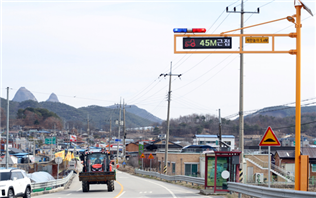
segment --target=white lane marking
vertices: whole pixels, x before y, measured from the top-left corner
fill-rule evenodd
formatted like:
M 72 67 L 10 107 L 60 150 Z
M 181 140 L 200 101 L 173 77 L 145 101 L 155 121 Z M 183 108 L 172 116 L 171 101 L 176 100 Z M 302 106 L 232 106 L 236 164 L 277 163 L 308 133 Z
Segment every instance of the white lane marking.
M 81 191 L 83 189 L 81 188 L 76 191 Z
M 70 193 L 65 196 L 67 196 L 71 195 L 71 193 Z
M 143 179 L 135 176 L 131 176 L 141 180 L 146 180 L 144 181 L 149 182 L 162 187 L 166 189 L 173 197 L 173 198 L 177 198 L 171 190 L 164 186 L 160 184 L 150 181 Z
M 149 193 L 152 193 L 152 191 L 149 191 Z
M 117 177 L 120 179 L 125 179 L 129 177 L 127 177 Z
M 116 198 L 122 197 L 121 196 L 127 191 L 124 191 L 117 197 Z
M 142 192 L 138 192 L 141 194 L 142 194 Z

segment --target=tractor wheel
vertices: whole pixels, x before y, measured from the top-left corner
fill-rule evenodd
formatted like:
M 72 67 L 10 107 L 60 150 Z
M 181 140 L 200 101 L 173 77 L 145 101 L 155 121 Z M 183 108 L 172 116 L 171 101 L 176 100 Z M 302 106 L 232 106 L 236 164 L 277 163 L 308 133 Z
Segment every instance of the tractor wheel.
M 108 192 L 112 192 L 114 189 L 114 180 L 112 180 L 108 181 L 108 185 L 107 183 L 108 187 Z
M 82 181 L 82 191 L 85 192 L 89 192 L 89 183 L 86 181 Z

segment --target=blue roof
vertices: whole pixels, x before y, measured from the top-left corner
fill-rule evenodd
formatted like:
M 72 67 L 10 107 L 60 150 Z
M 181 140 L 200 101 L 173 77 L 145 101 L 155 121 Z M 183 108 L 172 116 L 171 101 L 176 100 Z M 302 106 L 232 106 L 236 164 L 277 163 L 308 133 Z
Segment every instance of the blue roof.
M 195 137 L 202 138 L 218 138 L 217 135 L 195 135 Z M 235 136 L 233 135 L 222 135 L 222 138 L 235 138 Z
M 50 132 L 46 131 L 42 130 L 44 131 L 39 131 L 36 133 L 45 133 L 50 134 Z
M 29 154 L 27 153 L 15 153 L 17 154 L 13 154 L 11 155 L 18 156 L 24 156 Z

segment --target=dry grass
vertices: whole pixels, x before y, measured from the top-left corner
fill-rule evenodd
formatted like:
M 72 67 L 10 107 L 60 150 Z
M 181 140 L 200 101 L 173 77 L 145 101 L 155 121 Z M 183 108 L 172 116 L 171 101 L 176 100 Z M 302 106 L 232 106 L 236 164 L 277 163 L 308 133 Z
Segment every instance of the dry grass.
M 126 165 L 124 168 L 122 165 L 118 168 L 119 171 L 126 172 L 130 174 L 135 175 L 135 171 L 134 167 Z

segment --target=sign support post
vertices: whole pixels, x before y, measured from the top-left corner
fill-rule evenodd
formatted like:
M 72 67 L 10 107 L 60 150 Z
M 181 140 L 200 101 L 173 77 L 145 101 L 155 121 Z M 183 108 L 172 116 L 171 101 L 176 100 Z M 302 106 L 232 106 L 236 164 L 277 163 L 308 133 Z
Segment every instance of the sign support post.
M 268 128 L 263 136 L 261 142 L 260 140 L 259 146 L 268 146 L 268 186 L 270 189 L 271 177 L 271 161 L 270 150 L 270 146 L 280 146 L 280 142 L 279 141 L 272 130 L 271 127 L 268 127 Z
M 270 150 L 270 146 L 268 146 L 268 187 L 270 188 L 271 177 L 270 179 L 271 176 L 270 174 L 271 168 L 271 163 Z
M 150 161 L 150 172 L 152 169 L 152 159 L 154 159 L 153 155 L 152 154 L 151 152 L 148 158 Z
M 300 165 L 301 167 L 300 160 L 300 156 L 301 130 L 301 11 L 302 5 L 297 5 L 295 6 L 296 10 L 296 19 L 297 21 L 295 25 L 296 27 L 296 31 L 297 35 L 296 40 L 296 51 L 297 49 L 296 56 L 296 108 L 295 119 L 296 117 L 295 124 L 295 143 L 296 141 L 295 150 L 295 190 L 301 190 L 300 187 L 300 169 L 301 171 Z

